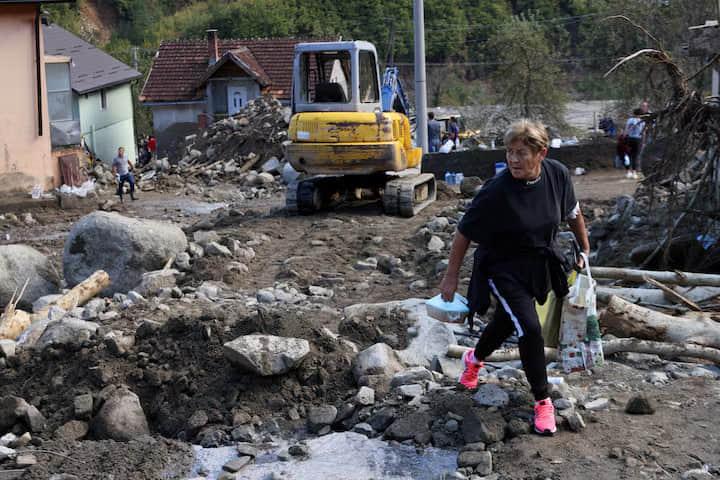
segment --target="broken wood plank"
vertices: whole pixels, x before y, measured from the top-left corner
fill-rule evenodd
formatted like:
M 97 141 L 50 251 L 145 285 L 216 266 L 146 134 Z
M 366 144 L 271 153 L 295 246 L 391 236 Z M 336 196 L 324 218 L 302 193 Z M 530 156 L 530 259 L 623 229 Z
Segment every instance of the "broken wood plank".
M 691 319 L 671 316 L 633 304 L 617 296 L 613 296 L 604 312 L 600 315 L 600 324 L 607 332 L 619 337 L 632 337 L 647 340 L 685 344 L 696 344 L 720 349 L 720 324 L 707 318 Z
M 642 270 L 610 267 L 591 267 L 591 272 L 594 278 L 600 278 L 622 280 L 639 283 L 645 283 L 645 276 L 664 283 L 669 284 L 687 286 L 705 286 L 720 287 L 720 275 L 684 272 L 663 272 Z
M 645 275 L 645 281 L 650 284 L 657 287 L 665 293 L 669 298 L 677 303 L 681 303 L 687 306 L 691 309 L 695 311 L 702 311 L 701 307 L 691 300 L 685 297 L 671 288 L 658 281 L 651 278 Z

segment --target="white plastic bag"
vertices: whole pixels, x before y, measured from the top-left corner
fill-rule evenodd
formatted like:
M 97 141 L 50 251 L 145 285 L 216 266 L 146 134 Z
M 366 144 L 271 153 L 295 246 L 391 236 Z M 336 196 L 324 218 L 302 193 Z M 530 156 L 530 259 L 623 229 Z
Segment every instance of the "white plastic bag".
M 439 152 L 442 153 L 449 153 L 452 149 L 454 144 L 452 140 L 448 140 L 440 147 Z

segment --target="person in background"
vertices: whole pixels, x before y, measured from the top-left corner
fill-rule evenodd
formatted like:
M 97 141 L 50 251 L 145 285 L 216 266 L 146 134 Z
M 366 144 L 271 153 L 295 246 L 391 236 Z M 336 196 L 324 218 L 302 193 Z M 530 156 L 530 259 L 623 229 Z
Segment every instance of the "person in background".
M 588 254 L 590 248 L 583 215 L 575 195 L 572 180 L 567 168 L 557 161 L 546 158 L 550 138 L 544 125 L 529 120 L 520 120 L 510 126 L 505 135 L 508 168 L 489 180 L 476 195 L 457 227 L 445 275 L 440 284 L 442 299 L 452 301 L 458 286 L 460 268 L 471 241 L 477 244 L 468 294 L 470 310 L 483 315 L 489 307 L 491 294 L 498 300 L 495 315 L 487 325 L 474 349 L 463 355 L 464 370 L 459 381 L 467 389 L 477 389 L 479 373 L 485 359 L 516 330 L 519 339 L 520 358 L 535 400 L 534 429 L 540 435 L 552 435 L 556 430 L 556 422 L 548 385 L 544 341 L 535 303 L 545 303 L 551 287 L 559 299 L 568 294 L 567 268 L 563 255 L 557 251 L 556 236 L 561 222 L 568 223 L 584 253 Z
M 449 123 L 448 128 L 448 136 L 450 140 L 454 143 L 453 149 L 456 149 L 459 145 L 459 127 L 456 117 L 452 116 Z
M 441 124 L 435 118 L 434 112 L 429 112 L 428 117 L 428 144 L 430 153 L 438 152 L 440 148 L 441 144 Z
M 626 165 L 626 178 L 633 179 L 638 179 L 638 161 L 644 138 L 645 122 L 640 118 L 643 114 L 641 108 L 638 108 L 633 111 L 633 115 L 628 119 L 624 129 L 625 141 L 629 150 L 630 165 Z
M 134 196 L 135 184 L 134 175 L 130 172 L 134 167 L 126 155 L 123 147 L 119 147 L 117 156 L 112 160 L 112 173 L 118 177 L 118 185 L 117 194 L 120 198 L 121 203 L 123 200 L 123 193 L 124 183 L 128 182 L 130 189 L 130 196 L 132 201 L 136 201 L 136 197 Z
M 148 152 L 150 156 L 149 160 L 152 161 L 156 160 L 157 152 L 157 141 L 155 136 L 151 134 L 148 140 L 147 145 Z

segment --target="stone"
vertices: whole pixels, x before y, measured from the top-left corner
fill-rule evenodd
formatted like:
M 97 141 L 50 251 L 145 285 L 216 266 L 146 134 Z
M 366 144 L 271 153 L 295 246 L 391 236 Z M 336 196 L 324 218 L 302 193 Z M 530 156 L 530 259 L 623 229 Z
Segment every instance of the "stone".
M 236 445 L 236 449 L 240 457 L 241 456 L 248 456 L 254 458 L 258 456 L 258 450 L 253 444 L 245 442 L 241 442 Z
M 208 244 L 212 242 L 220 242 L 220 237 L 217 232 L 210 230 L 211 231 L 201 230 L 197 231 L 193 232 L 193 239 L 194 243 L 199 245 L 204 248 Z
M 143 273 L 163 268 L 168 259 L 186 250 L 188 244 L 184 232 L 175 225 L 156 221 L 125 217 L 115 213 L 95 212 L 84 217 L 73 226 L 66 239 L 63 256 L 63 269 L 65 279 L 69 287 L 73 287 L 98 270 L 104 270 L 110 275 L 111 285 L 103 291 L 101 295 L 112 295 L 118 292 L 128 292 L 141 282 Z
M 563 415 L 568 428 L 574 432 L 579 432 L 583 430 L 586 425 L 582 416 L 578 412 L 573 410 L 568 413 L 567 415 Z
M 386 274 L 390 274 L 399 268 L 402 263 L 402 259 L 389 255 L 379 255 L 377 269 Z
M 425 381 L 433 381 L 434 379 L 432 373 L 424 367 L 412 367 L 412 368 L 404 370 L 395 374 L 392 379 L 391 384 L 392 387 L 396 387 L 404 385 L 419 383 Z
M 506 423 L 501 414 L 497 412 L 486 411 L 482 412 L 474 408 L 464 417 L 461 428 L 461 432 L 466 443 L 471 443 L 482 442 L 486 444 L 496 443 L 504 439 L 506 432 Z
M 228 257 L 232 257 L 232 253 L 229 248 L 216 242 L 209 242 L 205 247 L 205 252 L 207 256 L 215 256 Z
M 47 425 L 47 420 L 37 408 L 31 404 L 28 404 L 24 414 L 24 419 L 29 428 L 32 433 L 38 433 L 42 432 L 46 429 Z
M 298 443 L 293 445 L 288 448 L 288 452 L 291 456 L 298 457 L 305 457 L 309 456 L 309 450 L 308 446 L 302 443 Z
M 15 458 L 16 454 L 17 454 L 15 450 L 11 448 L 4 446 L 0 446 L 0 462 L 5 461 L 3 460 Z
M 111 331 L 103 339 L 105 346 L 112 355 L 117 356 L 124 356 L 135 344 L 135 337 L 132 335 L 125 335 L 120 331 Z
M 310 349 L 308 341 L 303 339 L 281 337 L 269 335 L 249 335 L 240 337 L 223 345 L 224 356 L 232 363 L 242 368 L 262 376 L 280 375 L 296 368 L 309 353 Z
M 447 432 L 450 433 L 454 433 L 458 431 L 459 429 L 459 423 L 456 419 L 451 419 L 446 422 L 444 427 Z
M 419 396 L 423 394 L 424 391 L 422 385 L 416 384 L 412 384 L 410 385 L 402 385 L 396 388 L 399 395 L 400 395 L 405 399 L 412 399 Z
M 254 427 L 247 425 L 241 425 L 234 428 L 231 432 L 231 436 L 233 440 L 246 443 L 254 443 L 257 437 Z
M 268 185 L 274 182 L 275 180 L 274 176 L 271 174 L 267 172 L 262 172 L 257 175 L 255 183 L 259 186 Z
M 432 420 L 430 413 L 426 412 L 414 412 L 407 416 L 395 420 L 385 431 L 385 438 L 401 441 L 415 439 L 418 435 L 431 434 L 429 426 Z
M 204 248 L 198 244 L 194 242 L 189 242 L 187 251 L 193 259 L 203 258 L 204 254 Z
M 207 414 L 204 410 L 198 410 L 193 413 L 187 422 L 187 428 L 192 432 L 197 432 L 203 427 L 208 424 L 209 418 Z
M 23 295 L 20 299 L 18 307 L 27 311 L 31 309 L 34 302 L 41 297 L 58 293 L 60 281 L 60 277 L 53 267 L 48 257 L 31 247 L 24 245 L 17 244 L 15 245 L 0 245 L 0 309 L 4 307 L 11 299 L 14 293 L 22 290 L 27 279 L 28 283 Z
M 37 458 L 33 455 L 29 453 L 23 453 L 17 455 L 15 459 L 15 466 L 21 469 L 30 467 L 37 464 Z
M 137 328 L 135 336 L 139 339 L 143 339 L 148 338 L 152 336 L 162 327 L 162 323 L 152 320 L 147 319 L 143 320 L 139 327 Z
M 56 439 L 71 442 L 79 441 L 85 438 L 89 431 L 89 426 L 87 422 L 78 420 L 71 420 L 60 427 L 56 430 L 54 435 Z
M 351 431 L 361 434 L 367 437 L 372 438 L 375 434 L 374 430 L 370 424 L 362 422 L 353 426 Z
M 382 375 L 388 377 L 388 381 L 391 376 L 404 369 L 403 368 L 395 352 L 390 346 L 382 343 L 378 343 L 360 352 L 353 361 L 353 374 L 357 380 L 366 375 Z
M 150 435 L 150 432 L 145 414 L 140 403 L 138 396 L 126 387 L 123 386 L 114 390 L 105 402 L 93 420 L 91 426 L 91 430 L 94 438 L 100 440 L 113 440 L 123 442 L 134 440 L 139 436 Z
M 492 456 L 491 452 L 485 451 L 467 451 L 459 453 L 458 457 L 458 467 L 473 467 L 478 474 L 483 475 L 489 475 L 492 471 Z
M 556 410 L 565 410 L 569 409 L 573 407 L 573 405 L 571 401 L 565 398 L 559 398 L 555 400 L 554 399 L 553 404 Z
M 648 374 L 647 379 L 648 382 L 654 385 L 659 385 L 668 383 L 669 379 L 668 375 L 664 372 L 655 371 Z
M 371 257 L 363 261 L 358 261 L 354 266 L 355 270 L 364 271 L 375 270 L 378 266 L 378 262 L 376 258 Z
M 157 295 L 162 289 L 171 289 L 177 285 L 177 279 L 180 274 L 179 270 L 171 269 L 160 270 L 144 273 L 141 280 L 140 284 L 136 286 L 134 291 L 138 294 L 148 296 Z
M 88 341 L 97 333 L 99 326 L 97 323 L 69 318 L 58 321 L 50 322 L 40 337 L 35 344 L 35 349 L 42 350 L 49 347 L 73 350 L 79 349 L 84 343 Z
M 640 395 L 636 395 L 629 399 L 627 403 L 625 408 L 625 412 L 629 414 L 649 415 L 655 413 L 655 409 L 650 400 L 650 399 L 645 396 L 641 394 Z
M 393 422 L 395 420 L 396 412 L 393 408 L 389 407 L 384 407 L 374 413 L 366 422 L 372 427 L 374 431 L 381 432 L 387 429 Z
M 427 247 L 428 251 L 436 253 L 441 253 L 445 245 L 444 241 L 439 237 L 433 235 L 428 242 Z
M 331 299 L 334 295 L 334 291 L 328 288 L 317 286 L 311 286 L 307 289 L 312 297 L 323 299 Z
M 257 291 L 256 298 L 259 303 L 270 304 L 276 302 L 276 299 L 272 289 L 263 289 Z
M 11 447 L 15 445 L 18 439 L 18 437 L 14 434 L 10 432 L 0 437 L 0 446 L 5 447 Z
M 25 432 L 24 434 L 17 438 L 16 439 L 11 445 L 8 445 L 12 448 L 20 448 L 24 447 L 28 445 L 33 441 L 32 436 L 30 432 Z
M 355 401 L 359 404 L 365 406 L 373 405 L 375 402 L 375 392 L 373 389 L 366 386 L 362 386 L 359 390 L 355 397 Z
M 191 255 L 187 252 L 180 252 L 175 259 L 174 265 L 178 270 L 183 271 L 189 271 L 191 268 Z
M 596 411 L 605 409 L 609 408 L 609 400 L 606 398 L 599 398 L 589 402 L 584 403 L 584 408 L 589 411 Z
M 489 407 L 496 407 L 501 408 L 506 406 L 511 402 L 508 393 L 501 387 L 495 384 L 481 384 L 473 397 L 474 402 L 480 406 Z
M 513 438 L 522 435 L 530 433 L 530 425 L 527 421 L 520 418 L 514 417 L 516 418 L 511 418 L 507 425 L 506 429 L 506 433 L 508 437 Z
M 206 281 L 201 284 L 196 290 L 196 294 L 210 300 L 214 300 L 219 298 L 220 288 L 219 290 L 218 286 Z
M 313 406 L 308 409 L 307 422 L 308 427 L 311 432 L 316 433 L 320 431 L 324 427 L 333 424 L 337 416 L 337 408 L 331 405 L 323 405 L 321 406 Z
M 449 221 L 447 217 L 435 217 L 429 221 L 426 226 L 429 230 L 433 232 L 441 232 L 447 229 L 450 225 Z
M 12 340 L 4 339 L 0 339 L 0 358 L 10 359 L 14 357 L 16 353 L 16 342 Z
M 230 461 L 224 464 L 222 468 L 225 472 L 235 473 L 240 471 L 252 461 L 252 457 L 248 456 L 242 456 L 238 458 Z
M 45 295 L 35 300 L 32 304 L 32 312 L 37 313 L 44 308 L 52 304 L 63 296 L 60 294 L 52 294 L 48 295 Z

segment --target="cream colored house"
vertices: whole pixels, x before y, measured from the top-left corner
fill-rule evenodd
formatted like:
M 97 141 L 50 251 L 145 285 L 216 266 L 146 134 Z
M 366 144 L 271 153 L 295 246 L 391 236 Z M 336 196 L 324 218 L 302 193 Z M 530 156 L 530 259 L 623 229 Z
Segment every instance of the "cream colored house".
M 60 185 L 60 172 L 58 163 L 52 156 L 48 108 L 45 61 L 40 7 L 42 3 L 71 3 L 67 0 L 56 0 L 38 1 L 0 0 L 0 33 L 2 37 L 2 47 L 0 51 L 0 65 L 5 66 L 2 76 L 2 88 L 0 92 L 0 103 L 3 107 L 0 111 L 0 195 L 12 192 L 28 192 L 36 185 L 41 185 L 47 190 Z

